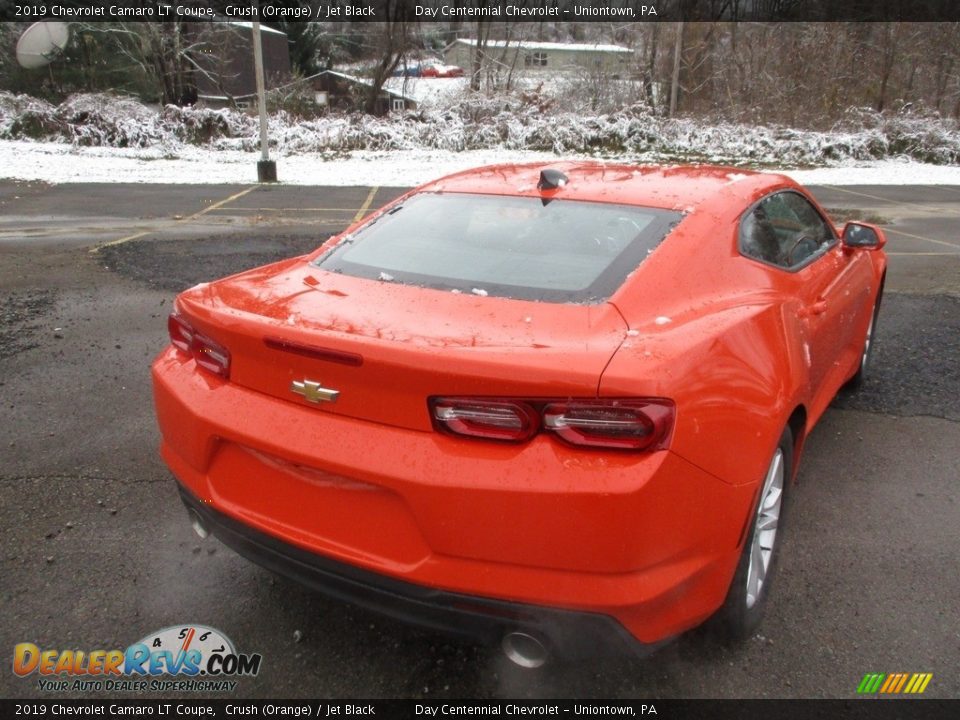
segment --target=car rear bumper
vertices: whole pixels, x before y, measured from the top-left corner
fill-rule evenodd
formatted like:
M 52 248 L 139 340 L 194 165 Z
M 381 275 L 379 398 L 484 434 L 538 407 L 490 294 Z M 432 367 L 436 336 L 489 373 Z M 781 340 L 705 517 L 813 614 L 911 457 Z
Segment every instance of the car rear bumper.
M 642 644 L 655 644 L 700 623 L 721 605 L 734 572 L 755 487 L 728 485 L 672 453 L 587 453 L 542 436 L 521 446 L 467 440 L 353 419 L 302 404 L 274 398 L 213 377 L 171 349 L 160 355 L 153 367 L 155 401 L 162 437 L 161 454 L 202 517 L 213 518 L 240 551 L 269 566 L 282 556 L 296 578 L 301 567 L 324 567 L 327 560 L 349 571 L 333 573 L 345 579 L 361 573 L 364 586 L 404 587 L 400 595 L 448 614 L 454 599 L 468 598 L 499 633 L 507 624 L 497 610 L 504 606 L 512 623 L 519 607 L 531 616 L 523 623 L 545 624 L 536 618 L 573 613 L 603 624 L 612 619 Z M 341 582 L 334 594 L 348 595 Z M 378 603 L 390 615 L 391 602 Z
M 640 644 L 612 617 L 591 613 L 579 613 L 448 592 L 397 580 L 307 551 L 260 532 L 213 509 L 179 485 L 182 502 L 204 529 L 239 554 L 273 572 L 290 578 L 329 597 L 362 607 L 409 624 L 493 645 L 512 632 L 524 632 L 540 640 L 548 650 L 568 656 L 589 656 L 601 651 L 644 655 L 658 646 Z

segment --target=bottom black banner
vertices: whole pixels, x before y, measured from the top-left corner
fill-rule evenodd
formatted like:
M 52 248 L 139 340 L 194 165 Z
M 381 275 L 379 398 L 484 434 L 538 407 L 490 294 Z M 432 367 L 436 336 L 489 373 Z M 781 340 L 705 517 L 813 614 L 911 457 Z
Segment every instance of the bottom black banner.
M 938 720 L 960 716 L 960 700 L 885 699 L 866 698 L 846 700 L 495 700 L 474 701 L 454 700 L 169 700 L 0 700 L 0 718 L 94 717 L 114 718 L 125 717 L 211 718 L 250 717 L 306 717 L 324 720 L 364 717 L 395 718 L 473 718 L 480 717 L 525 718 L 574 718 L 629 717 L 712 720 L 752 720 L 842 718 L 887 718 L 899 720 Z

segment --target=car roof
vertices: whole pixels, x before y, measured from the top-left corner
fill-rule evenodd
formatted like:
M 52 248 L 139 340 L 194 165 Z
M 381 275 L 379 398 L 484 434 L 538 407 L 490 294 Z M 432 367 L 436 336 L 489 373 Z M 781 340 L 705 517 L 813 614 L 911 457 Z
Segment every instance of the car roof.
M 767 192 L 782 187 L 798 187 L 796 183 L 785 176 L 736 168 L 701 165 L 671 166 L 637 166 L 589 162 L 556 162 L 495 165 L 473 169 L 447 176 L 421 187 L 420 191 L 530 196 L 625 204 L 678 210 L 686 213 L 701 209 L 713 200 L 728 202 L 737 198 L 746 205 Z M 542 192 L 537 187 L 541 171 L 546 169 L 560 170 L 569 180 L 558 190 Z

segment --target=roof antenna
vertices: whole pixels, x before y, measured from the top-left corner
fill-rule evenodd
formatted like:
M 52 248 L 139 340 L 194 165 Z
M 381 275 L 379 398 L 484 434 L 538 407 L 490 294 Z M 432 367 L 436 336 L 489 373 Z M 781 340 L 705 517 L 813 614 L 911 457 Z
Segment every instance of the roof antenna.
M 559 170 L 550 168 L 546 168 L 541 171 L 539 181 L 536 187 L 540 190 L 554 190 L 562 187 L 566 185 L 568 181 L 568 177 L 564 173 Z

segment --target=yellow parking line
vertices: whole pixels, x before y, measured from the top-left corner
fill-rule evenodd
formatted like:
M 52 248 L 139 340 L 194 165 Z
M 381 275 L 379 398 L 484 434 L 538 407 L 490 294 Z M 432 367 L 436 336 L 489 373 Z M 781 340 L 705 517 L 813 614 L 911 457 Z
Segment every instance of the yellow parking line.
M 353 222 L 359 221 L 367 212 L 380 186 L 375 186 L 371 188 L 365 201 L 354 217 Z
M 251 207 L 247 208 L 241 207 L 222 207 L 214 209 L 217 211 L 244 213 L 275 212 L 278 213 L 295 213 L 318 212 L 353 213 L 357 212 L 358 208 L 353 207 L 349 208 L 283 208 L 261 207 Z
M 254 185 L 236 193 L 193 214 L 185 218 L 187 220 L 191 220 L 200 217 L 213 210 L 217 209 L 246 195 L 258 187 L 258 185 Z
M 180 222 L 193 220 L 221 207 L 242 197 L 249 193 L 259 186 L 254 185 L 236 193 L 201 210 L 191 215 L 184 217 L 176 218 L 176 222 Z M 114 240 L 99 244 L 90 249 L 89 253 L 94 254 L 98 253 L 102 248 L 119 245 L 151 234 L 154 231 L 143 231 Z
M 98 253 L 103 248 L 122 244 L 150 234 L 153 231 L 143 231 L 125 237 L 99 244 L 90 249 L 89 253 L 94 254 Z

